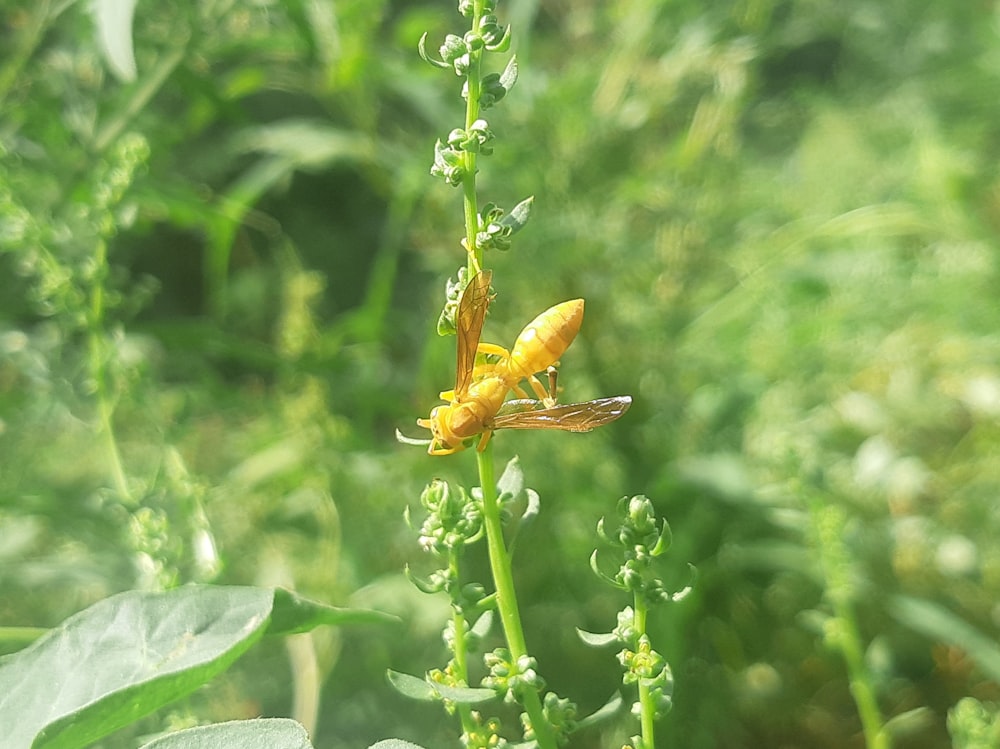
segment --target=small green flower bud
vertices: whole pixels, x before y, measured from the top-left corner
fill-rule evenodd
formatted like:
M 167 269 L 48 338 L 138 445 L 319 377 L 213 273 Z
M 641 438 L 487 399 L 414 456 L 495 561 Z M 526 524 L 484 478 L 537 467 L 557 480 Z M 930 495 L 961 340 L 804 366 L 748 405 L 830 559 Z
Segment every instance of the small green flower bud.
M 468 583 L 461 588 L 454 602 L 458 610 L 467 613 L 477 611 L 481 609 L 487 596 L 484 586 L 478 583 Z
M 462 38 L 452 34 L 448 34 L 439 50 L 439 54 L 444 62 L 454 65 L 457 59 L 467 54 L 468 50 L 466 43 Z
M 494 151 L 490 144 L 494 140 L 494 135 L 485 119 L 477 119 L 471 126 L 468 131 L 465 147 L 466 150 L 478 152 L 488 156 Z
M 481 88 L 480 105 L 483 110 L 490 108 L 506 96 L 507 90 L 504 86 L 501 81 L 500 75 L 496 73 L 490 73 L 483 77 L 481 84 Z
M 471 58 L 469 54 L 465 54 L 456 59 L 453 66 L 456 74 L 460 77 L 466 77 L 471 64 Z
M 485 42 L 481 34 L 470 30 L 471 31 L 465 33 L 463 40 L 469 53 L 474 53 L 482 50 L 485 45 Z
M 505 34 L 505 29 L 499 25 L 497 17 L 493 14 L 487 14 L 482 17 L 480 25 L 480 33 L 485 46 L 488 48 L 496 45 L 501 42 Z
M 576 727 L 577 705 L 567 699 L 561 698 L 553 692 L 547 692 L 543 700 L 543 711 L 546 718 L 556 733 L 558 743 L 563 746 L 568 740 L 569 736 Z
M 511 662 L 509 651 L 503 648 L 498 648 L 484 656 L 484 662 L 490 673 L 482 681 L 483 686 L 494 690 L 499 694 L 504 694 L 504 701 L 511 702 L 517 701 L 517 694 L 527 688 L 539 691 L 544 688 L 545 682 L 535 669 L 537 665 L 535 659 L 527 655 L 521 656 L 516 662 Z
M 480 713 L 473 711 L 470 716 L 475 727 L 462 737 L 462 742 L 466 749 L 503 749 L 508 746 L 507 741 L 498 735 L 502 727 L 499 719 L 492 717 L 484 721 Z
M 658 652 L 652 649 L 650 641 L 647 635 L 644 634 L 639 637 L 638 649 L 633 658 L 631 663 L 631 667 L 635 672 L 637 677 L 644 679 L 652 679 L 659 675 L 664 665 L 664 659 Z
M 617 583 L 627 590 L 633 591 L 640 590 L 643 586 L 642 566 L 633 559 L 628 559 L 620 568 L 618 573 L 615 578 Z
M 460 151 L 447 147 L 439 140 L 435 144 L 434 162 L 430 171 L 431 175 L 443 177 L 452 186 L 460 185 L 465 176 L 465 169 L 463 161 L 463 155 Z
M 612 632 L 625 644 L 635 643 L 638 633 L 634 626 L 635 613 L 631 606 L 627 606 L 617 614 L 617 625 Z

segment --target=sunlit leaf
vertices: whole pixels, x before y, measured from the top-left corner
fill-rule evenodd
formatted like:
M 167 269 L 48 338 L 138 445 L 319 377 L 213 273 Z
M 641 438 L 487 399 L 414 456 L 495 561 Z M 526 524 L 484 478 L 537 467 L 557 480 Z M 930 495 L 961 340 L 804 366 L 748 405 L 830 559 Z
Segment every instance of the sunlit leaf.
M 143 745 L 141 749 L 312 749 L 312 745 L 303 726 L 291 719 L 252 719 L 190 728 L 163 736 Z
M 424 749 L 424 747 L 405 741 L 398 739 L 387 739 L 370 746 L 369 749 Z
M 162 593 L 129 592 L 110 597 L 70 618 L 26 649 L 0 660 L 0 725 L 5 726 L 5 742 L 8 749 L 52 749 L 83 746 L 196 689 L 229 666 L 265 632 L 272 606 L 273 592 L 263 588 L 191 586 Z
M 97 30 L 99 47 L 105 58 L 112 73 L 122 82 L 130 82 L 135 80 L 137 74 L 133 43 L 133 17 L 136 0 L 92 0 L 91 8 Z
M 24 650 L 0 659 L 0 725 L 6 726 L 5 749 L 60 749 L 85 745 L 193 691 L 224 670 L 268 630 L 278 633 L 302 632 L 321 624 L 387 621 L 381 614 L 327 607 L 283 591 L 250 587 L 189 586 L 161 593 L 129 592 L 112 596 L 71 617 Z
M 478 704 L 496 698 L 496 693 L 490 689 L 466 687 L 453 687 L 435 683 L 404 673 L 388 670 L 387 677 L 390 683 L 398 692 L 412 699 L 423 701 L 433 701 L 443 698 L 460 704 Z
M 322 625 L 364 625 L 394 623 L 400 621 L 397 617 L 378 611 L 335 607 L 306 599 L 286 589 L 278 588 L 274 590 L 274 606 L 267 634 L 291 634 L 305 632 Z

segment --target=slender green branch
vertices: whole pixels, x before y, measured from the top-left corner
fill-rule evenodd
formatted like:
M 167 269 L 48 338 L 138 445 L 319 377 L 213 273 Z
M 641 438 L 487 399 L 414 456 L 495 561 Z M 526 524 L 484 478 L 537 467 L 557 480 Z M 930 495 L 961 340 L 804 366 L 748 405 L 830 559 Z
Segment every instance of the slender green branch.
M 522 627 L 512 574 L 510 557 L 504 541 L 498 498 L 496 491 L 492 446 L 488 444 L 485 450 L 476 451 L 483 506 L 483 520 L 487 538 L 489 558 L 497 594 L 497 605 L 509 649 L 513 660 L 528 654 Z
M 498 497 L 495 484 L 492 445 L 487 445 L 486 450 L 476 451 L 483 506 L 483 521 L 486 533 L 489 559 L 497 597 L 497 606 L 511 659 L 514 663 L 529 654 L 527 648 L 522 626 L 512 573 L 510 556 L 504 540 Z M 556 749 L 557 743 L 552 729 L 544 713 L 538 691 L 527 689 L 520 695 L 531 722 L 539 749 Z
M 640 725 L 643 749 L 654 749 L 655 743 L 655 718 L 657 709 L 654 701 L 649 683 L 641 678 L 638 683 L 638 697 L 640 705 Z M 634 615 L 633 620 L 635 632 L 646 633 L 648 607 L 641 591 L 637 590 L 634 595 L 633 603 Z
M 848 673 L 850 690 L 856 705 L 868 749 L 891 749 L 891 736 L 885 729 L 871 675 L 864 661 L 862 644 L 853 605 L 855 586 L 852 578 L 848 553 L 843 541 L 847 519 L 845 513 L 836 506 L 823 504 L 818 499 L 812 503 L 813 520 L 826 586 L 825 594 L 834 614 L 827 625 L 827 639 L 844 657 Z
M 849 678 L 849 687 L 857 708 L 861 722 L 866 746 L 870 749 L 890 749 L 891 737 L 884 729 L 883 720 L 869 672 L 864 662 L 863 650 L 853 611 L 848 602 L 833 600 L 834 615 L 839 634 L 836 640 L 847 666 Z
M 104 281 L 107 265 L 107 243 L 103 238 L 97 241 L 95 262 L 96 270 L 92 288 L 88 324 L 89 371 L 94 383 L 97 402 L 100 432 L 104 441 L 109 463 L 112 481 L 122 501 L 130 505 L 131 497 L 126 476 L 113 426 L 114 407 L 107 376 L 108 358 L 106 339 L 103 328 L 104 318 Z
M 452 611 L 452 621 L 454 633 L 453 654 L 454 677 L 462 686 L 469 686 L 468 657 L 468 646 L 466 628 L 467 620 L 463 611 L 453 604 Z M 464 734 L 469 735 L 475 728 L 475 723 L 472 718 L 472 710 L 468 704 L 460 703 L 457 708 Z M 452 548 L 449 552 L 449 568 L 455 581 L 460 579 L 460 551 L 456 548 Z
M 463 199 L 466 235 L 465 239 L 470 259 L 469 266 L 470 273 L 482 265 L 482 251 L 477 248 L 476 235 L 478 228 L 478 202 L 476 190 L 477 154 L 474 150 L 465 150 L 464 155 L 464 168 L 466 176 L 463 182 Z M 482 48 L 471 51 L 467 79 L 467 87 L 465 129 L 469 130 L 479 117 L 481 90 Z M 472 25 L 473 32 L 479 32 L 483 10 L 482 0 L 476 0 Z

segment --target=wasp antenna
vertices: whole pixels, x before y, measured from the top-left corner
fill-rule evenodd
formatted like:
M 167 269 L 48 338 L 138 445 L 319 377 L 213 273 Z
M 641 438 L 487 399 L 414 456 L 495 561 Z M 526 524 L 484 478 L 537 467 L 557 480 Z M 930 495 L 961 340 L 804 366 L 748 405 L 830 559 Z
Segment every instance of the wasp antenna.
M 420 439 L 408 437 L 405 435 L 397 428 L 395 434 L 397 441 L 403 444 L 422 446 L 426 446 L 430 444 L 431 440 L 429 439 Z

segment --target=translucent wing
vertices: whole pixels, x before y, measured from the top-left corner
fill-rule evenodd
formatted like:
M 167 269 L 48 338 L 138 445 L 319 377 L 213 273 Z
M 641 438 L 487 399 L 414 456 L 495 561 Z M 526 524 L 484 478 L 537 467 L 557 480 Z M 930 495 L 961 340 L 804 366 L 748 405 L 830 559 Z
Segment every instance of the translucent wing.
M 516 404 L 505 413 L 496 416 L 489 428 L 496 429 L 555 429 L 576 432 L 586 432 L 620 418 L 630 407 L 632 400 L 631 396 L 615 396 L 578 403 L 563 404 L 545 408 L 531 408 L 531 403 L 542 405 L 540 401 L 511 401 L 506 404 Z
M 466 287 L 460 300 L 456 318 L 457 339 L 457 355 L 455 397 L 459 399 L 469 390 L 478 346 L 490 298 L 489 293 L 493 271 L 485 270 L 474 276 Z

